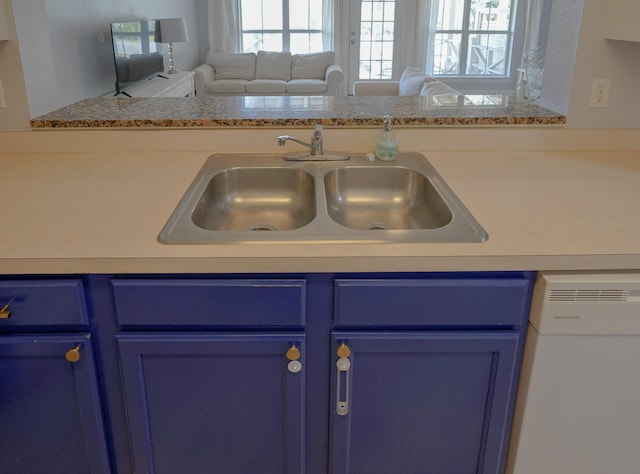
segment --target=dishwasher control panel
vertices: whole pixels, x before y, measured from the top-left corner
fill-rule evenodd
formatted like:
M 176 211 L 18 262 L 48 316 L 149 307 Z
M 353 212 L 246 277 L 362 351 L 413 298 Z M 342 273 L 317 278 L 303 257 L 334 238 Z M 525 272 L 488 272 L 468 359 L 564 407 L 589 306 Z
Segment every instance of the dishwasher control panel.
M 550 272 L 540 274 L 535 286 L 530 317 L 530 322 L 540 334 L 640 334 L 640 273 L 612 272 L 581 273 L 575 272 Z

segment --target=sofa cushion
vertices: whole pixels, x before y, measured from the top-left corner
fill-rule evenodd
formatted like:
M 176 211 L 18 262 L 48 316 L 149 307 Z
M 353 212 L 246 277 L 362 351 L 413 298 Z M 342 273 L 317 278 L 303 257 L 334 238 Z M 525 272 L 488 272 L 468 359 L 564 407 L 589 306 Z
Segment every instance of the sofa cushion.
M 237 79 L 252 80 L 255 78 L 256 62 L 256 53 L 222 53 L 216 52 L 207 54 L 207 62 L 214 68 L 216 80 L 227 79 Z
M 424 84 L 428 77 L 425 73 L 415 68 L 410 67 L 406 68 L 401 77 L 399 83 L 399 96 L 417 96 L 419 95 Z
M 327 84 L 324 80 L 314 79 L 293 79 L 286 84 L 287 93 L 292 94 L 321 94 L 327 92 Z
M 442 82 L 434 79 L 428 79 L 424 83 L 421 90 L 420 95 L 423 96 L 436 95 L 449 94 L 458 95 L 459 93 L 454 89 Z
M 291 79 L 291 52 L 277 52 L 259 51 L 257 54 L 255 79 L 277 79 L 287 81 Z
M 286 92 L 286 82 L 282 80 L 264 79 L 256 79 L 251 81 L 246 84 L 246 92 L 255 94 L 259 94 L 263 93 L 265 94 L 282 93 Z
M 216 80 L 205 83 L 205 92 L 213 94 L 242 94 L 246 92 L 246 85 L 249 81 L 242 79 L 224 79 L 220 80 Z
M 291 79 L 315 79 L 324 80 L 327 67 L 335 63 L 335 53 L 331 51 L 308 54 L 297 54 L 292 56 L 292 61 Z

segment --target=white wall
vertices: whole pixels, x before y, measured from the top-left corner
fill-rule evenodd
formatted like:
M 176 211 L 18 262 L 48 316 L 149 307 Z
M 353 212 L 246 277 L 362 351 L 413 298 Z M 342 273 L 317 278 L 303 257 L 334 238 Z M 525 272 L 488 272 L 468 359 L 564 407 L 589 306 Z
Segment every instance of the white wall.
M 541 104 L 567 115 L 567 128 L 640 128 L 640 43 L 605 40 L 608 12 L 608 2 L 601 0 L 555 0 L 553 6 L 542 91 Z M 608 108 L 589 108 L 593 79 L 607 78 L 611 80 Z M 635 20 L 640 24 L 640 17 Z
M 23 130 L 29 128 L 28 103 L 17 38 L 13 17 L 13 13 L 11 0 L 0 0 L 6 22 L 9 39 L 0 42 L 0 78 L 2 82 L 6 104 L 6 108 L 0 108 L 0 130 Z
M 26 88 L 29 96 L 30 112 L 31 117 L 59 108 L 59 92 L 51 40 L 44 3 L 44 0 L 33 0 L 28 2 L 15 1 L 13 7 L 19 43 Z
M 568 126 L 574 128 L 640 128 L 640 43 L 609 40 L 604 39 L 608 13 L 607 2 L 602 0 L 584 0 L 584 8 L 578 48 L 573 75 L 568 116 Z M 610 78 L 611 82 L 608 109 L 589 108 L 592 80 L 598 78 Z M 636 18 L 636 23 L 640 26 L 640 18 Z
M 190 34 L 190 42 L 175 44 L 176 65 L 180 69 L 192 69 L 201 63 L 197 21 L 198 17 L 197 5 L 202 0 L 113 0 L 108 2 L 101 0 L 31 0 L 27 1 L 14 1 L 16 26 L 18 33 L 29 101 L 30 115 L 34 117 L 86 98 L 101 96 L 114 90 L 115 76 L 109 26 L 112 21 L 184 17 Z

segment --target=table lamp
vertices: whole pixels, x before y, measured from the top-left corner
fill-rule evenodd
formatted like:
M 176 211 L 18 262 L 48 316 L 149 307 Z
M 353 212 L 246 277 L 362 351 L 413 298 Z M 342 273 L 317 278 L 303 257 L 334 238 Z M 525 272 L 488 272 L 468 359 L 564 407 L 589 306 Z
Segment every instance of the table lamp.
M 160 43 L 168 43 L 169 51 L 169 68 L 167 72 L 169 74 L 174 74 L 178 72 L 175 66 L 174 48 L 172 43 L 179 42 L 185 42 L 189 40 L 185 22 L 183 18 L 170 18 L 168 19 L 162 19 L 158 20 L 158 31 L 156 37 L 156 41 Z

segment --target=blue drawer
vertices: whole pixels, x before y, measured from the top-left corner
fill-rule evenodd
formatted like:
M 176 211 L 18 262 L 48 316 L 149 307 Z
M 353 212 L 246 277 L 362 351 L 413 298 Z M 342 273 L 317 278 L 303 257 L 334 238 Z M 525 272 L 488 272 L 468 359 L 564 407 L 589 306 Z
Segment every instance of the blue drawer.
M 49 329 L 57 326 L 61 329 L 73 329 L 87 326 L 89 321 L 82 279 L 43 279 L 41 280 L 0 280 L 0 308 L 8 305 L 5 311 L 0 314 L 0 331 L 8 330 L 29 329 L 35 330 L 46 325 Z
M 335 313 L 334 322 L 336 327 L 436 327 L 440 326 L 455 327 L 495 327 L 516 326 L 526 324 L 529 295 L 529 280 L 524 278 L 505 278 L 501 279 L 487 278 L 458 279 L 444 278 L 424 279 L 336 279 L 335 284 Z
M 276 327 L 301 328 L 305 326 L 306 303 L 306 283 L 304 279 L 226 279 L 222 280 L 206 279 L 113 279 L 112 283 L 115 297 L 117 320 L 119 324 L 136 326 L 207 327 Z

